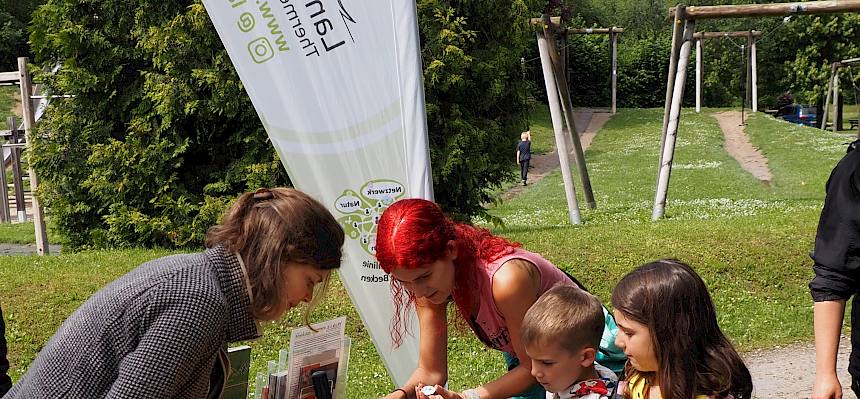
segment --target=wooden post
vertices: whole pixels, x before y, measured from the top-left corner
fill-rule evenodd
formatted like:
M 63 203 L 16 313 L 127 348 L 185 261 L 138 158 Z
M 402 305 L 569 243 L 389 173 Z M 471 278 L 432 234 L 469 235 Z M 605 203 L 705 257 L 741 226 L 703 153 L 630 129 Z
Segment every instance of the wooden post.
M 844 102 L 845 96 L 842 96 L 840 92 L 836 100 L 836 109 L 835 107 L 836 114 L 834 119 L 835 123 L 834 128 L 834 132 L 842 130 L 843 126 L 843 120 Z
M 611 65 L 611 114 L 616 114 L 617 96 L 617 47 L 618 33 L 614 32 L 615 27 L 611 27 L 610 31 Z
M 751 105 L 752 101 L 751 94 L 751 48 L 752 36 L 747 36 L 746 50 L 744 54 L 745 58 L 745 63 L 744 70 L 745 76 L 745 88 L 744 99 L 751 109 Z M 745 123 L 742 120 L 741 124 Z
M 569 220 L 571 224 L 581 224 L 581 218 L 570 168 L 568 150 L 563 131 L 562 124 L 562 117 L 554 73 L 551 63 L 548 47 L 548 41 L 543 30 L 538 30 L 537 34 L 537 38 L 547 96 L 555 137 L 562 175 L 564 184 L 569 216 Z
M 669 118 L 670 111 L 676 76 L 679 49 L 682 43 L 683 25 L 685 14 L 685 6 L 679 4 L 674 15 L 672 46 L 670 56 L 670 61 L 667 74 L 667 83 L 665 99 L 663 124 L 661 134 L 661 139 L 660 154 L 658 166 L 658 177 L 663 163 L 663 155 L 665 144 Z
M 577 165 L 583 187 L 584 194 L 587 204 L 590 209 L 596 209 L 596 202 L 594 198 L 593 193 L 581 144 L 579 133 L 575 125 L 575 116 L 569 90 L 569 86 L 564 72 L 560 70 L 561 65 L 555 45 L 552 30 L 544 29 L 544 35 L 548 38 L 547 43 L 549 59 L 555 73 L 556 85 L 558 90 L 558 94 L 561 100 L 562 110 L 568 133 L 568 137 L 572 139 L 574 159 Z
M 8 183 L 6 175 L 6 160 L 1 147 L 0 149 L 0 222 L 5 223 L 11 222 L 11 211 L 9 203 Z M 9 126 L 10 134 L 15 128 L 15 118 L 10 116 L 7 120 L 7 125 Z M 11 135 L 9 141 L 11 144 Z
M 702 89 L 703 67 L 703 40 L 704 39 L 700 38 L 695 41 L 696 43 L 696 77 L 695 81 L 696 89 L 695 87 L 696 103 L 696 113 L 701 113 L 702 95 Z
M 752 30 L 750 33 L 750 55 L 751 65 L 750 69 L 751 75 L 751 106 L 752 112 L 757 112 L 757 102 L 758 98 L 757 83 L 757 51 L 756 44 L 757 40 L 752 35 Z
M 666 136 L 661 159 L 661 164 L 652 216 L 652 220 L 657 220 L 664 215 L 670 177 L 679 122 L 686 77 L 686 69 L 688 64 L 691 47 L 692 36 L 695 29 L 695 20 L 687 20 L 685 26 L 678 58 L 677 69 Z
M 834 76 L 838 67 L 836 63 L 831 63 L 831 72 L 825 97 L 825 104 L 820 123 L 820 127 L 822 130 L 826 130 L 826 125 L 828 118 L 830 110 L 830 101 L 833 89 Z
M 20 223 L 26 221 L 26 215 L 25 211 L 26 207 L 24 193 L 23 182 L 23 178 L 21 170 L 21 151 L 20 147 L 12 147 L 10 157 L 12 173 L 14 194 L 16 207 L 17 219 Z M 22 141 L 20 137 L 20 130 L 11 130 L 11 144 L 20 144 Z
M 834 74 L 833 81 L 833 104 L 834 112 L 834 122 L 832 125 L 832 131 L 837 133 L 841 119 L 839 113 L 840 91 L 840 80 L 839 76 L 841 68 L 837 67 Z
M 23 106 L 23 117 L 27 149 L 32 152 L 33 144 L 33 130 L 35 122 L 35 116 L 31 98 L 32 92 L 30 77 L 28 70 L 28 57 L 18 57 L 18 63 L 20 76 L 21 98 Z M 41 205 L 37 195 L 37 191 L 39 184 L 38 178 L 33 168 L 32 162 L 28 162 L 28 167 L 32 197 L 32 203 L 34 214 L 34 220 L 36 240 L 36 249 L 38 255 L 47 255 L 49 251 L 46 228 Z
M 568 54 L 568 41 L 567 28 L 565 28 L 561 40 L 562 50 L 561 48 L 562 66 L 562 70 L 567 81 L 569 81 Z

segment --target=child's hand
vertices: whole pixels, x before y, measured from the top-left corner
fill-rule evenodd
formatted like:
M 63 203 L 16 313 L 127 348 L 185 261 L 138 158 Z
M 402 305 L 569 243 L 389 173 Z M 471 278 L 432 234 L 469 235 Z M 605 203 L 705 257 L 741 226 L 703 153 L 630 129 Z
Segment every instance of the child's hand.
M 449 391 L 439 385 L 432 386 L 435 388 L 435 392 L 430 395 L 425 395 L 422 391 L 426 385 L 420 384 L 415 388 L 416 392 L 416 397 L 419 399 L 466 399 L 460 393 Z

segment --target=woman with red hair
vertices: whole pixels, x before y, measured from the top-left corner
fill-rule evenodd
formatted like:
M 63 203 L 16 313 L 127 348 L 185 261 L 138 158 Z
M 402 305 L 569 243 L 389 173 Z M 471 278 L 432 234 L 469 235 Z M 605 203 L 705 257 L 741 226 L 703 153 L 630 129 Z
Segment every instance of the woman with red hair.
M 539 255 L 520 248 L 520 244 L 492 235 L 489 231 L 449 220 L 437 204 L 423 199 L 406 199 L 394 203 L 382 214 L 377 227 L 376 256 L 383 270 L 392 276 L 392 289 L 396 308 L 390 331 L 396 347 L 401 343 L 405 327 L 403 316 L 408 307 L 415 306 L 420 328 L 419 358 L 418 367 L 404 386 L 393 391 L 386 399 L 427 398 L 420 390 L 425 384 L 436 387 L 435 397 L 460 399 L 521 397 L 526 398 L 545 398 L 545 392 L 531 374 L 531 362 L 520 339 L 520 327 L 525 313 L 541 294 L 556 284 L 580 286 L 574 279 Z M 458 393 L 445 390 L 442 386 L 447 382 L 447 304 L 454 301 L 462 318 L 485 345 L 504 352 L 509 372 L 481 386 Z M 597 360 L 603 365 L 618 371 L 623 365 L 625 355 L 613 344 L 617 327 L 605 308 L 606 326 Z

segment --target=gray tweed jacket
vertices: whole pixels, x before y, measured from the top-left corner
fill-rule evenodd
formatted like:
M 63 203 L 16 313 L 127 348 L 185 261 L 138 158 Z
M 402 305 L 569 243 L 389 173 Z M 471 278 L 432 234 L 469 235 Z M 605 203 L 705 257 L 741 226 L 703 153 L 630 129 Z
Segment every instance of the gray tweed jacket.
M 237 258 L 218 245 L 201 253 L 168 256 L 145 263 L 105 287 L 91 297 L 67 319 L 44 347 L 21 379 L 4 398 L 9 399 L 38 398 L 73 398 L 78 399 L 101 398 L 206 398 L 210 393 L 210 377 L 217 362 L 222 367 L 220 354 L 230 342 L 258 338 L 258 330 L 251 312 L 249 296 Z

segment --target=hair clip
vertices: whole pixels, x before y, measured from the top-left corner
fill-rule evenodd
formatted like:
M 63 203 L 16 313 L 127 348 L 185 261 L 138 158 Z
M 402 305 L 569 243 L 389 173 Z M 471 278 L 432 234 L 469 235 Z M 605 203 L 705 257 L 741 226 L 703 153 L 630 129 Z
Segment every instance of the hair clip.
M 254 200 L 265 200 L 272 199 L 274 196 L 272 192 L 269 189 L 265 188 L 260 188 L 254 192 L 253 197 Z

